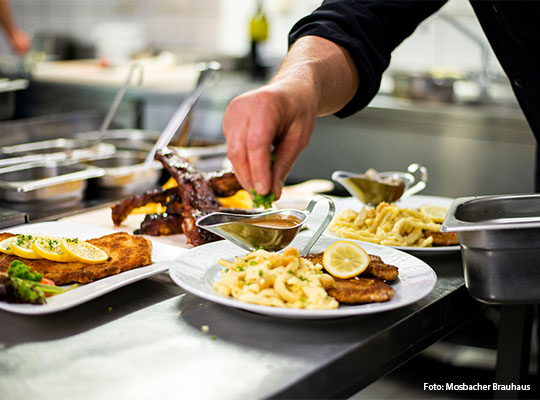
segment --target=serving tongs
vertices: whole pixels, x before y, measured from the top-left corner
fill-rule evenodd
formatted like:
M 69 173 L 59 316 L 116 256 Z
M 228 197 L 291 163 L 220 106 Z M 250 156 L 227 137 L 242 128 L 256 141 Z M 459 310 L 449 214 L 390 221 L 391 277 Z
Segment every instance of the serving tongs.
M 259 249 L 270 251 L 278 251 L 289 245 L 303 226 L 319 201 L 326 201 L 328 205 L 328 211 L 326 217 L 302 250 L 301 255 L 306 256 L 332 220 L 335 213 L 335 205 L 331 198 L 324 196 L 320 196 L 311 200 L 305 210 L 287 209 L 275 210 L 250 214 L 240 214 L 224 212 L 215 212 L 207 215 L 197 220 L 196 225 L 217 235 L 248 251 Z M 256 225 L 249 222 L 255 219 L 259 220 L 270 219 L 276 216 L 286 219 L 289 215 L 300 221 L 291 226 L 283 227 L 275 227 Z
M 376 206 L 383 202 L 391 203 L 408 197 L 421 191 L 427 186 L 428 176 L 427 168 L 416 163 L 408 165 L 408 172 L 393 171 L 379 172 L 374 177 L 369 177 L 365 174 L 361 174 L 345 171 L 335 171 L 332 175 L 332 179 L 342 185 L 351 195 L 367 205 Z M 419 174 L 418 178 L 413 174 Z M 390 179 L 393 183 L 388 183 Z
M 171 140 L 184 123 L 190 114 L 193 107 L 211 80 L 221 68 L 221 63 L 212 60 L 211 62 L 203 63 L 199 65 L 200 72 L 197 84 L 192 93 L 183 101 L 170 120 L 165 128 L 162 132 L 144 161 L 144 164 L 150 164 L 153 162 L 155 153 L 159 150 L 168 145 Z M 183 141 L 187 141 L 187 134 L 183 136 Z

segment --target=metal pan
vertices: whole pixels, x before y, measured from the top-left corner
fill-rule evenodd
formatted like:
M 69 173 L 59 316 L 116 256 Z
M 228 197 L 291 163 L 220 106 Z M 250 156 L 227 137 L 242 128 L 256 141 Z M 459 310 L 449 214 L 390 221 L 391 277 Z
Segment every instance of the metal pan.
M 540 302 L 540 293 L 538 289 L 540 282 L 540 194 L 523 194 L 521 195 L 511 195 L 467 197 L 457 199 L 453 202 L 441 227 L 441 231 L 457 232 L 462 254 L 465 282 L 469 292 L 475 299 L 492 304 L 523 304 Z
M 103 169 L 71 161 L 35 162 L 0 168 L 0 199 L 9 202 L 45 202 L 50 203 L 68 200 L 77 200 L 82 198 L 88 179 L 103 176 L 105 172 Z

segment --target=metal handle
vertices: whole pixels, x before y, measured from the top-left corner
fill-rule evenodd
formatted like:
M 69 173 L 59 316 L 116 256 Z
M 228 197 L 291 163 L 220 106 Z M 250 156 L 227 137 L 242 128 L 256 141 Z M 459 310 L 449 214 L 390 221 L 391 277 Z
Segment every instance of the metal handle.
M 129 87 L 133 75 L 136 69 L 140 69 L 139 82 L 138 82 L 140 86 L 142 82 L 144 70 L 142 64 L 134 63 L 131 67 L 128 75 L 125 81 L 121 87 L 118 91 L 108 112 L 100 128 L 100 133 L 97 142 L 101 142 L 112 120 L 115 115 L 122 100 Z
M 163 131 L 143 163 L 148 164 L 152 163 L 156 152 L 167 145 L 181 126 L 189 114 L 192 108 L 201 95 L 207 85 L 215 75 L 221 68 L 221 64 L 217 62 L 211 62 L 204 65 L 203 69 L 201 70 L 197 85 L 194 91 L 189 96 L 180 106 L 175 113 Z
M 401 197 L 401 199 L 404 199 L 423 190 L 427 186 L 428 176 L 427 168 L 417 163 L 413 163 L 408 166 L 408 172 L 413 175 L 418 171 L 420 171 L 420 180 L 415 184 L 406 190 Z
M 326 196 L 321 196 L 311 200 L 305 210 L 309 217 L 315 206 L 319 201 L 324 200 L 328 202 L 329 209 L 326 217 L 313 235 L 303 249 L 301 253 L 302 256 L 306 256 L 319 238 L 328 226 L 332 220 L 335 213 L 335 204 L 332 199 Z

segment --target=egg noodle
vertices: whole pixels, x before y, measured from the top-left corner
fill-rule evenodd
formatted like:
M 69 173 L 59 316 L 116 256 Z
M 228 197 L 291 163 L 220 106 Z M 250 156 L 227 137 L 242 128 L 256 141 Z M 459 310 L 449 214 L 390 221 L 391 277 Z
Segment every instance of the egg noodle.
M 327 294 L 326 289 L 334 286 L 335 282 L 332 276 L 322 272 L 322 266 L 300 257 L 298 249 L 294 248 L 287 248 L 282 253 L 268 252 L 264 250 L 257 250 L 236 258 L 232 261 L 221 259 L 217 263 L 224 267 L 219 280 L 214 283 L 214 289 L 220 293 L 250 303 L 269 306 L 308 309 L 336 309 L 339 304 L 335 299 Z
M 360 211 L 344 210 L 335 217 L 329 227 L 330 231 L 341 237 L 385 245 L 399 246 L 431 247 L 433 240 L 432 236 L 424 237 L 424 230 L 436 232 L 440 231 L 440 224 L 435 222 L 432 217 L 422 211 L 398 206 L 393 203 L 382 202 L 375 208 L 364 207 Z

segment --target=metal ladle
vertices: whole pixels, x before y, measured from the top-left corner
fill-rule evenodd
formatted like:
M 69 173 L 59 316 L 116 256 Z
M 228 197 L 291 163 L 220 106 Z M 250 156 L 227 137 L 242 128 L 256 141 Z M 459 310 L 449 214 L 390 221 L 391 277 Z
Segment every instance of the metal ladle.
M 321 196 L 311 200 L 304 211 L 293 209 L 274 210 L 255 214 L 238 214 L 223 212 L 215 212 L 207 215 L 197 220 L 196 225 L 228 240 L 238 246 L 249 251 L 261 248 L 270 251 L 279 251 L 290 244 L 307 220 L 318 202 L 323 200 L 328 202 L 328 212 L 326 217 L 300 253 L 303 256 L 307 255 L 316 242 L 330 223 L 335 213 L 335 204 L 329 197 Z M 260 221 L 277 215 L 281 217 L 293 216 L 300 221 L 292 226 L 282 227 L 275 227 L 256 225 L 249 222 L 256 219 Z

